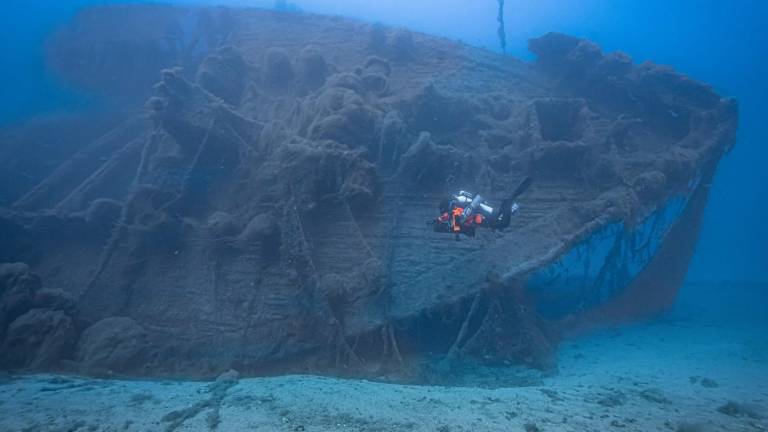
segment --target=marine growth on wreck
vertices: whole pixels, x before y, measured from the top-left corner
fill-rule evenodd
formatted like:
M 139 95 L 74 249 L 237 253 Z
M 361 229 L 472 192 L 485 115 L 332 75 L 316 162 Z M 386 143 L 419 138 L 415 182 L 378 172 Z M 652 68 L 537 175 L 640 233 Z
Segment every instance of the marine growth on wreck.
M 463 362 L 526 365 L 545 370 L 556 368 L 554 350 L 566 335 L 659 312 L 671 303 L 687 269 L 715 167 L 734 142 L 737 118 L 736 103 L 672 69 L 649 63 L 636 64 L 622 52 L 606 52 L 590 41 L 552 32 L 528 41 L 533 63 L 405 29 L 330 17 L 252 9 L 196 8 L 147 5 L 94 7 L 83 11 L 53 39 L 47 51 L 55 71 L 74 86 L 101 94 L 112 102 L 111 110 L 45 117 L 3 130 L 0 145 L 0 305 L 1 364 L 5 369 L 63 371 L 100 375 L 211 377 L 231 368 L 245 375 L 306 372 L 424 383 L 448 383 Z M 424 227 L 444 195 L 460 189 L 475 190 L 492 199 L 503 199 L 526 176 L 534 179 L 508 229 L 458 241 Z M 503 1 L 499 1 L 501 48 L 505 48 Z

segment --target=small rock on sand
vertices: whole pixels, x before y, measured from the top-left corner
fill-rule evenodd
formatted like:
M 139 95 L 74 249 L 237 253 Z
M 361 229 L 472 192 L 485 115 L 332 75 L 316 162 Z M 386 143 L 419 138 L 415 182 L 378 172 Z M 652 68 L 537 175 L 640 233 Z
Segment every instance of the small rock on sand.
M 659 390 L 654 388 L 649 389 L 643 390 L 640 394 L 641 397 L 647 401 L 662 404 L 668 404 L 672 402 Z
M 755 419 L 759 419 L 764 418 L 753 407 L 732 401 L 728 401 L 727 403 L 717 408 L 717 411 L 730 416 L 734 417 L 738 417 L 745 416 Z
M 534 423 L 529 423 L 531 422 L 524 424 L 524 430 L 527 432 L 539 432 L 543 431 Z

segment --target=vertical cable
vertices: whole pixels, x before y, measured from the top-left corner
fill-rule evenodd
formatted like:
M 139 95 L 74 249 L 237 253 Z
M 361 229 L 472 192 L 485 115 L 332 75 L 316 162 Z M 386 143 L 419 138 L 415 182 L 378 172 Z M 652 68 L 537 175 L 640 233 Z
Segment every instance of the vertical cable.
M 503 53 L 506 53 L 506 36 L 504 20 L 504 0 L 497 0 L 498 4 L 498 11 L 497 20 L 499 25 L 497 32 L 499 39 L 501 48 Z

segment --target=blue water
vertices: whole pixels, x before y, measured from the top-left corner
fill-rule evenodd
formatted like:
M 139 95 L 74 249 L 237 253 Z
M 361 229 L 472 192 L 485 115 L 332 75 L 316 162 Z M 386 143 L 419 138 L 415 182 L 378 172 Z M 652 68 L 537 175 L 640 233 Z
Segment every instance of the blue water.
M 758 383 L 766 376 L 768 352 L 768 132 L 766 128 L 768 113 L 768 1 L 652 0 L 505 0 L 506 54 L 533 61 L 526 40 L 554 30 L 593 40 L 607 50 L 623 50 L 639 63 L 648 60 L 673 66 L 677 70 L 712 85 L 721 95 L 738 99 L 740 124 L 735 149 L 722 160 L 713 183 L 700 240 L 685 284 L 674 307 L 658 319 L 633 328 L 605 330 L 606 334 L 568 342 L 560 352 L 561 380 L 552 382 L 572 392 L 611 388 L 636 379 L 660 387 L 681 388 L 670 376 L 686 384 L 692 375 L 705 374 L 722 382 L 720 391 L 689 387 L 695 395 L 683 394 L 674 403 L 692 401 L 708 390 L 709 413 L 718 416 L 714 409 L 734 394 L 742 398 L 739 385 L 748 383 L 742 400 L 758 401 L 768 408 L 768 393 Z M 103 102 L 99 97 L 68 86 L 46 68 L 45 40 L 75 15 L 80 8 L 104 3 L 144 3 L 139 1 L 53 0 L 5 0 L 0 20 L 0 96 L 0 127 L 42 114 L 97 109 Z M 628 234 L 621 224 L 609 225 L 530 279 L 532 292 L 545 295 L 556 286 L 550 302 L 541 302 L 541 316 L 558 318 L 605 301 L 637 274 L 659 246 L 662 236 L 684 208 L 685 197 L 674 198 Z M 497 0 L 294 0 L 281 3 L 283 9 L 341 15 L 446 36 L 497 52 L 501 50 L 497 34 Z M 146 430 L 156 427 L 165 411 L 183 406 L 206 390 L 193 383 L 119 383 L 120 389 L 86 397 L 77 404 L 64 393 L 48 391 L 42 398 L 33 385 L 47 385 L 61 378 L 28 378 L 39 383 L 18 383 L 19 390 L 4 390 L 0 375 L 0 411 L 8 419 L 26 409 L 29 418 L 48 417 L 64 423 L 87 412 L 95 416 L 94 424 L 111 417 L 115 423 L 126 414 L 152 423 Z M 335 402 L 331 395 L 355 394 L 387 401 L 384 387 L 361 391 L 359 385 L 375 385 L 363 382 L 316 384 L 289 377 L 287 387 L 261 380 L 243 384 L 239 392 L 263 393 L 266 406 L 278 402 L 272 413 L 284 425 L 288 408 L 297 411 L 316 405 L 315 419 L 334 410 L 344 413 L 344 400 Z M 648 244 L 642 251 L 628 248 L 618 259 L 625 265 L 609 280 L 596 283 L 599 266 L 611 255 L 611 246 L 618 244 Z M 455 390 L 442 388 L 426 397 L 420 395 L 390 403 L 398 409 L 422 410 L 418 402 L 435 400 Z M 128 397 L 153 392 L 164 412 L 132 413 L 145 408 L 131 404 Z M 173 1 L 180 4 L 219 4 L 273 7 L 273 0 Z M 536 402 L 537 389 L 521 399 L 537 410 L 542 406 L 558 410 L 567 404 Z M 499 394 L 483 398 L 474 394 L 461 397 L 485 409 Z M 664 404 L 655 427 L 671 416 L 680 417 L 677 404 L 673 416 Z M 521 403 L 516 389 L 504 401 L 504 406 Z M 367 405 L 373 415 L 386 416 L 370 407 L 385 403 L 375 400 Z M 363 403 L 348 410 L 359 414 Z M 435 406 L 424 406 L 424 412 L 431 412 Z M 249 411 L 241 417 L 259 417 Z M 723 424 L 735 420 L 722 416 Z
M 641 2 L 625 0 L 507 0 L 505 7 L 507 50 L 511 55 L 531 59 L 526 47 L 527 39 L 554 30 L 592 39 L 608 50 L 622 50 L 639 62 L 647 60 L 669 65 L 697 79 L 710 83 L 720 94 L 738 99 L 740 106 L 740 126 L 737 147 L 722 162 L 714 183 L 699 246 L 689 273 L 691 282 L 723 282 L 768 283 L 768 149 L 765 144 L 768 140 L 764 119 L 768 117 L 768 33 L 763 26 L 768 18 L 768 2 L 747 0 L 738 2 L 685 0 L 673 2 L 654 0 Z M 83 6 L 106 3 L 91 0 L 37 1 L 10 0 L 0 20 L 0 42 L 3 49 L 0 89 L 4 102 L 0 108 L 0 123 L 8 123 L 34 114 L 92 106 L 98 99 L 69 88 L 46 70 L 44 48 L 46 37 L 67 21 Z M 298 0 L 290 3 L 306 11 L 336 14 L 408 27 L 461 40 L 493 50 L 499 50 L 496 28 L 497 1 L 428 0 L 416 1 L 361 2 L 353 0 Z M 272 1 L 219 1 L 208 3 L 241 5 L 272 6 Z

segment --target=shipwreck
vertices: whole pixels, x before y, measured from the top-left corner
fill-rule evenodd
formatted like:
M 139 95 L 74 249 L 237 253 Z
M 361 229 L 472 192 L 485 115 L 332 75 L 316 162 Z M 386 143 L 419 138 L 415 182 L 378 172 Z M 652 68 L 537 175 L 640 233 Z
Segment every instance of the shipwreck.
M 605 53 L 592 42 L 553 32 L 528 42 L 536 60 L 529 63 L 439 37 L 339 18 L 253 9 L 99 6 L 84 10 L 48 43 L 48 63 L 64 81 L 100 97 L 99 109 L 33 119 L 4 129 L 0 141 L 0 332 L 2 367 L 13 370 L 51 370 L 141 376 L 213 376 L 232 367 L 244 374 L 307 372 L 372 377 L 391 376 L 416 382 L 435 378 L 421 366 L 432 358 L 551 368 L 557 341 L 569 333 L 657 314 L 670 305 L 685 275 L 717 163 L 735 142 L 737 103 L 670 68 L 649 63 L 637 64 L 620 52 Z M 501 198 L 527 175 L 534 179 L 508 229 L 460 241 L 431 232 L 423 223 L 436 215 L 438 201 L 450 190 L 470 189 Z

